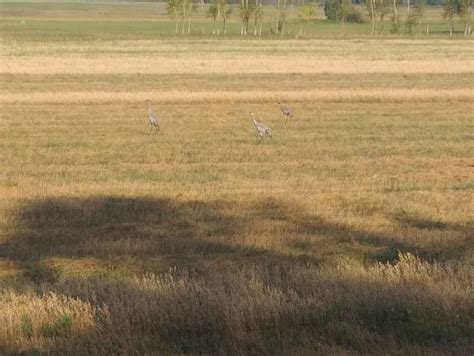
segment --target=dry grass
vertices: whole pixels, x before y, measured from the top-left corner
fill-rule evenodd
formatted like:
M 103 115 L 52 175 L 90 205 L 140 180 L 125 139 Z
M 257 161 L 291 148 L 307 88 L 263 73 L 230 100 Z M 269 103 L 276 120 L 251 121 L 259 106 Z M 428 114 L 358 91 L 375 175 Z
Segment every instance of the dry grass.
M 290 352 L 361 353 L 466 353 L 470 348 L 472 301 L 472 192 L 470 135 L 472 102 L 344 102 L 328 103 L 304 101 L 294 104 L 299 117 L 285 127 L 273 103 L 166 104 L 160 107 L 164 128 L 157 136 L 147 132 L 144 104 L 124 103 L 5 103 L 2 107 L 2 153 L 5 167 L 1 174 L 2 240 L 0 247 L 2 286 L 31 301 L 51 292 L 90 304 L 98 310 L 106 307 L 107 313 L 93 312 L 94 323 L 82 337 L 53 339 L 39 333 L 42 342 L 10 337 L 3 342 L 4 350 L 55 350 L 74 353 L 88 349 L 94 352 L 138 352 L 285 353 Z M 257 145 L 247 118 L 248 109 L 257 112 L 275 129 L 274 141 Z M 21 313 L 12 308 L 15 323 L 21 323 Z M 53 319 L 62 316 L 59 306 Z
M 370 39 L 359 38 L 347 40 L 319 39 L 287 39 L 283 41 L 276 39 L 261 39 L 247 38 L 243 39 L 229 38 L 222 40 L 207 38 L 197 40 L 186 38 L 176 38 L 170 39 L 165 37 L 152 40 L 137 39 L 133 40 L 122 40 L 60 41 L 14 41 L 5 39 L 1 42 L 5 45 L 0 50 L 3 56 L 47 56 L 87 57 L 92 58 L 129 57 L 136 56 L 142 59 L 164 58 L 169 59 L 199 59 L 208 60 L 248 58 L 265 60 L 291 57 L 295 60 L 314 59 L 347 60 L 349 55 L 351 60 L 373 61 L 378 60 L 409 60 L 436 61 L 435 68 L 439 65 L 438 61 L 455 60 L 471 60 L 474 53 L 471 39 Z
M 89 303 L 77 299 L 56 294 L 52 292 L 41 295 L 29 292 L 21 292 L 7 288 L 0 291 L 0 344 L 5 348 L 1 351 L 13 352 L 37 350 L 45 351 L 60 346 L 64 347 L 71 339 L 83 337 L 96 332 L 97 328 L 96 322 L 99 318 L 98 314 L 102 312 Z M 107 314 L 103 313 L 104 318 Z
M 8 337 L 4 342 L 8 350 L 51 350 L 51 341 L 56 350 L 74 352 L 89 347 L 97 351 L 135 351 L 236 353 L 345 352 L 379 353 L 383 351 L 417 353 L 466 353 L 470 348 L 470 317 L 472 313 L 472 268 L 463 262 L 462 242 L 473 228 L 400 214 L 393 219 L 404 222 L 391 237 L 387 232 L 373 232 L 310 215 L 298 205 L 288 205 L 272 199 L 244 203 L 219 201 L 181 201 L 174 199 L 100 197 L 84 199 L 55 197 L 22 202 L 16 218 L 23 230 L 12 240 L 1 245 L 0 252 L 25 264 L 25 279 L 4 280 L 3 284 L 18 289 L 35 282 L 39 292 L 52 291 L 72 296 L 63 308 L 57 299 L 47 299 L 56 316 L 66 312 L 79 324 L 90 314 L 96 324 L 86 339 L 74 339 L 66 346 L 61 338 L 44 340 L 45 344 L 21 337 L 21 327 L 7 326 L 7 331 L 20 330 L 18 338 Z M 25 308 L 10 304 L 10 310 L 17 316 L 22 311 L 36 320 L 54 320 L 55 316 L 41 317 L 41 309 L 28 293 Z M 107 305 L 107 314 L 77 312 L 70 304 L 81 299 Z M 400 254 L 396 250 L 415 251 L 420 257 L 407 253 Z M 450 235 L 453 239 L 447 247 L 442 245 Z M 409 235 L 423 237 L 418 243 Z M 440 262 L 431 261 L 435 254 Z M 459 250 L 449 250 L 459 244 Z M 35 312 L 25 310 L 34 306 Z
M 136 56 L 108 57 L 99 58 L 35 56 L 31 57 L 6 57 L 0 58 L 0 73 L 5 74 L 146 74 L 233 74 L 278 73 L 282 74 L 299 73 L 305 74 L 320 73 L 342 73 L 346 74 L 361 73 L 427 73 L 431 74 L 442 73 L 470 73 L 474 65 L 474 60 L 349 60 L 329 59 L 325 60 L 316 58 L 286 56 L 258 58 L 251 57 L 231 58 L 193 58 L 179 58 L 157 57 L 149 58 Z
M 119 41 L 101 46 L 96 43 L 18 42 L 2 47 L 0 117 L 0 352 L 51 352 L 75 354 L 215 353 L 219 354 L 469 354 L 473 348 L 473 258 L 474 215 L 472 207 L 473 135 L 472 49 L 462 41 L 286 41 L 167 41 L 157 43 L 146 53 L 147 43 Z M 274 139 L 258 144 L 248 114 L 252 111 L 273 128 Z M 146 120 L 147 110 L 143 100 L 152 98 L 163 121 L 159 134 L 150 133 Z M 276 103 L 284 99 L 295 108 L 295 119 L 286 125 Z M 406 45 L 416 47 L 417 54 L 406 50 Z M 206 61 L 211 47 L 217 50 Z M 299 56 L 290 56 L 294 47 Z
M 332 89 L 325 89 L 306 91 L 192 91 L 164 91 L 142 92 L 96 92 L 92 91 L 70 92 L 46 92 L 22 94 L 0 94 L 0 103 L 73 103 L 92 102 L 96 103 L 105 102 L 142 102 L 144 97 L 150 99 L 157 103 L 185 103 L 266 102 L 290 101 L 295 102 L 315 101 L 322 102 L 372 102 L 376 101 L 391 102 L 412 102 L 459 101 L 472 102 L 474 98 L 474 89 L 453 89 L 449 90 L 417 89 L 391 89 L 375 88 L 368 90 L 354 90 Z

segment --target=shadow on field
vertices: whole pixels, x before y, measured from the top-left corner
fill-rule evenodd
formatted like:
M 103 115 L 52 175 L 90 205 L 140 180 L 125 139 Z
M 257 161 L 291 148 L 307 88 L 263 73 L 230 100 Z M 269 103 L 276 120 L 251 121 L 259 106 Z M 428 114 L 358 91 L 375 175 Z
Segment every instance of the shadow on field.
M 58 350 L 69 351 L 145 353 L 152 350 L 164 352 L 231 353 L 282 353 L 313 350 L 319 352 L 376 352 L 375 345 L 403 350 L 433 350 L 437 348 L 466 347 L 467 325 L 463 308 L 470 308 L 460 296 L 458 310 L 445 309 L 443 298 L 431 286 L 388 282 L 383 275 L 368 276 L 335 270 L 331 272 L 319 271 L 324 259 L 312 240 L 339 245 L 364 244 L 378 252 L 366 252 L 370 261 L 397 262 L 398 251 L 411 253 L 430 261 L 433 257 L 432 246 L 424 249 L 392 235 L 361 230 L 308 215 L 299 207 L 272 199 L 267 199 L 251 203 L 186 201 L 146 198 L 99 197 L 90 199 L 60 198 L 25 202 L 17 212 L 18 234 L 0 245 L 0 257 L 20 264 L 24 269 L 24 280 L 40 293 L 53 292 L 82 299 L 107 308 L 109 316 L 99 321 L 100 327 L 88 339 L 82 338 L 58 346 Z M 406 216 L 399 221 L 423 229 L 448 230 L 465 229 L 439 223 L 434 226 Z M 445 259 L 462 258 L 462 248 L 455 248 Z M 288 247 L 299 241 L 298 253 Z M 11 282 L 10 288 L 18 288 L 18 282 Z
M 391 234 L 358 229 L 351 226 L 326 220 L 318 216 L 307 215 L 300 207 L 272 199 L 268 199 L 250 203 L 239 203 L 223 201 L 181 201 L 164 199 L 108 197 L 86 199 L 58 198 L 36 201 L 27 201 L 19 208 L 17 219 L 21 232 L 0 246 L 0 257 L 21 261 L 31 261 L 46 257 L 81 257 L 92 256 L 106 258 L 126 256 L 145 257 L 165 256 L 171 258 L 169 267 L 175 266 L 181 256 L 185 262 L 194 256 L 200 259 L 214 259 L 219 256 L 242 255 L 246 256 L 270 254 L 269 249 L 252 247 L 261 244 L 252 242 L 244 237 L 253 236 L 255 241 L 263 239 L 273 245 L 272 240 L 282 241 L 305 237 L 308 242 L 314 236 L 323 237 L 325 241 L 344 243 L 359 243 L 378 248 L 377 255 L 368 255 L 369 259 L 383 262 L 394 261 L 399 252 L 409 252 L 428 260 L 440 257 L 444 260 L 462 259 L 462 252 L 458 251 L 440 256 L 439 251 L 433 252 L 432 246 L 415 245 L 413 241 L 401 238 L 400 233 Z M 447 232 L 458 232 L 467 238 L 472 231 L 472 227 L 427 220 L 400 213 L 392 216 L 393 221 L 402 227 L 425 232 L 431 235 Z M 318 263 L 317 259 L 306 262 Z

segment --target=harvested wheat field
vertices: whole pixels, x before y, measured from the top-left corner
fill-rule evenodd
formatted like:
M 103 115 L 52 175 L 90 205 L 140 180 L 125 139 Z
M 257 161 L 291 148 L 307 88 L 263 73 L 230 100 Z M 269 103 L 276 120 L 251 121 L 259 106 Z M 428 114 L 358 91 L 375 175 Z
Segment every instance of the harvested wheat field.
M 98 40 L 86 26 L 64 31 L 70 13 L 47 13 L 54 19 L 31 25 L 26 12 L 26 24 L 14 25 L 18 15 L 5 9 L 1 16 L 0 86 L 0 353 L 117 354 L 361 354 L 470 355 L 474 349 L 474 203 L 474 47 L 471 39 L 442 37 L 373 39 L 366 36 L 330 39 L 317 35 L 301 38 L 182 37 L 134 33 L 118 27 Z M 272 129 L 272 138 L 258 139 L 249 113 Z M 149 130 L 147 98 L 160 119 L 160 130 Z M 296 114 L 286 122 L 277 102 L 289 104 Z M 117 11 L 113 26 L 118 26 L 126 14 Z M 146 16 L 140 4 L 130 16 Z

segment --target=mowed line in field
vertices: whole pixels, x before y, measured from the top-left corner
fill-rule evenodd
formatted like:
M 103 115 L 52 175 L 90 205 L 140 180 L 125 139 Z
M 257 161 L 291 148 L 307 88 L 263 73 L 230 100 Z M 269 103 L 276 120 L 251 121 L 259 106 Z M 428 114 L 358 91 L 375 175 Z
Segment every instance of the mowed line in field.
M 207 103 L 230 102 L 260 102 L 286 100 L 297 101 L 346 101 L 350 102 L 367 101 L 468 101 L 474 101 L 474 89 L 455 89 L 447 90 L 425 89 L 397 89 L 375 88 L 370 90 L 334 89 L 325 89 L 294 91 L 259 91 L 255 90 L 249 91 L 146 91 L 124 92 L 102 91 L 74 91 L 66 92 L 62 91 L 7 94 L 0 94 L 0 103 L 7 103 L 17 102 L 32 103 L 97 102 L 128 102 L 141 101 L 147 98 L 160 103 L 187 103 L 200 102 Z
M 241 40 L 227 38 L 223 41 L 216 41 L 212 39 L 195 39 L 175 38 L 171 40 L 132 40 L 76 42 L 72 41 L 56 41 L 47 45 L 42 42 L 6 42 L 0 49 L 1 56 L 13 56 L 26 57 L 36 56 L 45 57 L 52 56 L 75 57 L 88 56 L 112 57 L 117 56 L 140 57 L 152 57 L 210 59 L 228 59 L 249 57 L 256 58 L 285 56 L 295 58 L 331 59 L 344 60 L 350 59 L 355 60 L 429 60 L 433 61 L 460 60 L 471 60 L 474 55 L 474 51 L 469 40 L 445 40 L 433 39 L 427 40 L 405 39 L 395 40 L 391 39 L 377 40 L 370 39 L 356 40 L 324 40 L 320 39 L 302 40 L 253 40 L 249 39 Z
M 267 56 L 263 57 L 243 56 L 232 58 L 213 57 L 207 58 L 175 58 L 155 56 L 151 57 L 135 56 L 105 56 L 89 58 L 69 56 L 65 57 L 46 56 L 16 57 L 4 56 L 0 58 L 0 73 L 5 74 L 128 74 L 132 73 L 155 74 L 213 74 L 304 73 L 339 73 L 343 74 L 362 73 L 469 73 L 474 71 L 474 60 L 374 60 L 361 60 L 324 59 L 308 56 L 298 57 L 286 56 Z

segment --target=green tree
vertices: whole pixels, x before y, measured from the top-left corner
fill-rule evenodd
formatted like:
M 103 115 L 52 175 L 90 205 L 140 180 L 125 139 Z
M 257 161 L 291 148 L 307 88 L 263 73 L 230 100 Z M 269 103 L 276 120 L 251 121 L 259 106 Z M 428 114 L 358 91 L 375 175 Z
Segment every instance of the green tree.
M 194 5 L 193 0 L 181 0 L 186 3 L 188 20 L 187 34 L 189 35 L 191 32 L 191 23 L 192 13 L 195 12 L 196 8 L 195 3 Z
M 215 4 L 211 4 L 211 5 L 208 9 L 208 15 L 213 21 L 213 35 L 215 35 L 217 31 L 216 27 L 216 23 L 219 17 L 217 3 L 213 3 Z
M 384 29 L 385 17 L 389 12 L 389 0 L 366 0 L 367 11 L 371 19 L 371 33 L 375 36 L 378 32 L 383 35 Z M 380 24 L 377 30 L 377 21 Z
M 410 4 L 410 0 L 407 0 L 407 18 L 405 24 L 405 32 L 411 35 L 415 33 L 415 30 L 420 31 L 421 25 L 421 21 L 424 15 L 425 0 L 418 0 L 417 5 L 414 11 L 411 11 Z
M 418 17 L 417 13 L 413 11 L 408 14 L 407 17 L 405 24 L 405 33 L 410 35 L 414 34 L 416 26 L 417 26 L 418 22 Z
M 339 6 L 338 6 L 336 11 L 337 15 L 337 18 L 341 23 L 343 26 L 346 22 L 348 16 L 355 11 L 354 7 L 351 0 L 338 0 Z
M 379 32 L 381 34 L 385 33 L 384 32 L 385 17 L 390 11 L 390 5 L 389 0 L 379 0 L 378 2 L 377 0 L 376 12 L 380 18 L 379 23 L 380 21 Z
M 255 5 L 250 3 L 249 4 L 249 0 L 241 0 L 241 2 L 239 8 L 239 14 L 241 21 L 241 35 L 247 35 L 248 31 L 249 23 L 249 21 L 255 9 Z
M 325 0 L 324 5 L 324 12 L 327 19 L 335 21 L 337 18 L 337 16 L 336 9 L 338 5 L 337 1 L 333 0 Z
M 228 0 L 218 0 L 219 12 L 220 15 L 223 21 L 223 33 L 226 34 L 227 32 L 227 22 L 233 10 L 233 8 L 229 5 Z
M 202 19 L 202 33 L 204 36 L 205 30 L 205 20 L 207 13 L 206 15 L 204 4 L 204 0 L 200 0 L 201 9 L 201 13 L 203 18 Z
M 473 2 L 472 0 L 460 0 L 459 9 L 459 15 L 464 26 L 464 36 L 466 36 L 470 35 L 471 29 L 471 14 L 470 7 L 472 6 Z
M 393 7 L 392 10 L 391 23 L 391 27 L 390 31 L 392 34 L 396 34 L 400 32 L 400 25 L 399 12 L 399 8 L 400 0 L 393 0 L 392 3 Z
M 179 0 L 168 0 L 167 8 L 167 12 L 170 17 L 175 20 L 176 24 L 175 28 L 175 32 L 176 34 L 178 33 L 179 21 L 180 9 L 181 9 L 180 5 Z
M 262 33 L 262 28 L 264 11 L 263 9 L 262 0 L 257 0 L 256 9 L 255 7 L 254 16 L 254 36 L 258 35 L 257 34 L 257 25 L 259 25 L 259 34 L 261 37 Z
M 443 19 L 448 19 L 450 36 L 452 36 L 454 31 L 454 19 L 455 15 L 459 13 L 459 4 L 458 0 L 444 0 L 443 7 Z
M 366 5 L 367 5 L 367 9 L 369 13 L 371 20 L 371 34 L 374 35 L 376 34 L 376 0 L 367 0 Z
M 352 4 L 351 0 L 326 0 L 324 8 L 327 19 L 331 20 L 340 21 L 343 26 L 347 22 L 362 22 L 362 18 L 361 15 L 355 8 Z
M 279 22 L 278 23 L 278 27 L 281 34 L 283 36 L 285 32 L 285 28 L 287 17 L 287 0 L 281 0 L 283 1 L 281 11 L 279 12 L 280 14 Z
M 287 20 L 287 0 L 276 0 L 276 9 L 275 24 L 274 28 L 272 25 L 272 33 L 284 35 L 286 22 Z
M 305 30 L 305 28 L 307 24 L 313 16 L 314 14 L 314 7 L 310 4 L 305 4 L 301 6 L 300 5 L 298 12 L 298 18 L 300 26 L 299 27 L 299 35 L 300 37 L 303 33 L 303 27 Z

